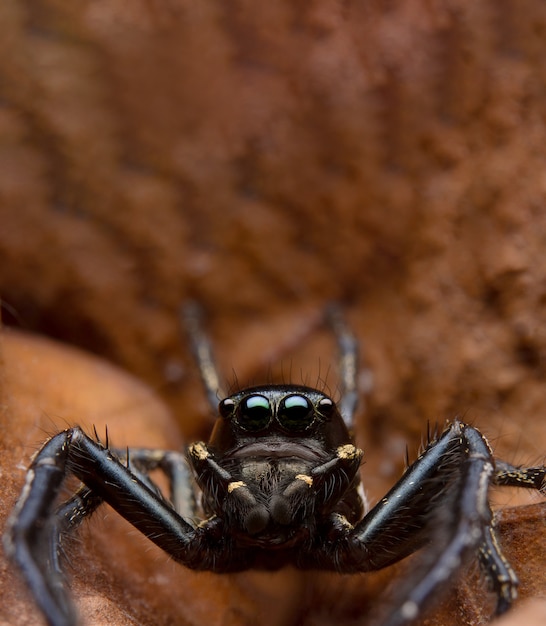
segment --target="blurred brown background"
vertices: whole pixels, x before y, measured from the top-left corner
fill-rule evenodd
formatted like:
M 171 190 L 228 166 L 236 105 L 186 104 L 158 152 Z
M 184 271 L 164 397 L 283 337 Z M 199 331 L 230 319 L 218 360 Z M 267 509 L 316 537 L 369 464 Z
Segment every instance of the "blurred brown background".
M 539 0 L 288 1 L 270 3 L 173 0 L 2 0 L 0 7 L 0 285 L 4 322 L 51 337 L 101 356 L 146 381 L 170 408 L 186 440 L 207 435 L 207 409 L 180 327 L 177 308 L 190 297 L 202 303 L 226 380 L 255 381 L 291 370 L 294 382 L 324 378 L 335 358 L 332 343 L 320 322 L 326 302 L 341 301 L 364 347 L 375 382 L 358 430 L 368 460 L 364 476 L 373 500 L 400 474 L 406 441 L 414 457 L 426 424 L 462 414 L 490 437 L 498 455 L 513 463 L 541 463 L 546 450 L 545 388 L 546 302 L 546 5 Z M 532 532 L 545 541 L 540 515 Z M 335 394 L 335 367 L 326 379 Z M 5 428 L 16 432 L 18 423 L 5 419 Z M 529 596 L 546 587 L 543 577 Z

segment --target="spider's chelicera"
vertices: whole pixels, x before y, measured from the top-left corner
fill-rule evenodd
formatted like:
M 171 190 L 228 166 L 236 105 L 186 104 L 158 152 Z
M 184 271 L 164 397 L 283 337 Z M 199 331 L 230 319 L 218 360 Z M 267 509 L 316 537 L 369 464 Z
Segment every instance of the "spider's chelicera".
M 339 345 L 342 400 L 337 404 L 320 390 L 298 385 L 269 385 L 245 389 L 223 399 L 218 406 L 218 417 L 209 441 L 190 444 L 186 455 L 173 451 L 138 449 L 116 450 L 87 435 L 78 427 L 70 428 L 49 439 L 34 458 L 5 536 L 5 546 L 21 571 L 48 623 L 55 626 L 73 625 L 77 619 L 64 583 L 60 560 L 60 537 L 106 502 L 177 561 L 191 569 L 231 572 L 254 568 L 275 570 L 287 565 L 347 573 L 371 571 L 390 566 L 428 543 L 428 554 L 409 580 L 401 584 L 392 608 L 384 615 L 382 624 L 393 626 L 410 623 L 440 588 L 475 554 L 497 598 L 496 613 L 505 612 L 516 596 L 517 578 L 502 554 L 495 532 L 487 494 L 492 484 L 545 489 L 546 467 L 519 468 L 493 458 L 489 445 L 477 429 L 456 420 L 440 436 L 430 438 L 424 451 L 383 499 L 370 510 L 365 512 L 359 475 L 363 452 L 354 446 L 350 431 L 356 406 L 357 345 L 338 310 L 331 309 L 329 318 Z M 199 311 L 187 306 L 185 320 L 209 400 L 215 407 L 219 386 L 209 343 L 201 328 Z M 64 504 L 56 502 L 67 475 L 75 475 L 83 485 Z M 166 499 L 150 478 L 151 470 L 161 469 L 170 480 L 170 497 Z

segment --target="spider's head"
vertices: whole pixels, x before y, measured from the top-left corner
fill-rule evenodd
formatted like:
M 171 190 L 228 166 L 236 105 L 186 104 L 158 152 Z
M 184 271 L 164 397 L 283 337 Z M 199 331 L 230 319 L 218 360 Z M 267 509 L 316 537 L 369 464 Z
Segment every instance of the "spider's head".
M 239 540 L 255 546 L 289 546 L 293 540 L 302 541 L 317 522 L 317 516 L 338 512 L 353 521 L 360 517 L 362 506 L 356 490 L 357 474 L 362 454 L 354 445 L 340 413 L 332 399 L 316 389 L 293 385 L 269 385 L 245 389 L 222 400 L 219 406 L 219 417 L 207 446 L 190 452 L 204 496 L 205 509 L 223 519 Z M 217 470 L 198 465 L 213 455 Z
M 319 456 L 321 451 L 327 452 L 350 441 L 350 437 L 342 418 L 333 400 L 323 393 L 315 389 L 297 385 L 269 385 L 244 389 L 222 400 L 219 405 L 219 417 L 209 444 L 220 453 L 228 453 L 243 446 L 258 451 L 261 446 L 264 454 L 270 453 L 274 456 L 283 456 L 283 443 L 287 450 L 293 450 L 295 444 L 300 442 L 316 450 Z

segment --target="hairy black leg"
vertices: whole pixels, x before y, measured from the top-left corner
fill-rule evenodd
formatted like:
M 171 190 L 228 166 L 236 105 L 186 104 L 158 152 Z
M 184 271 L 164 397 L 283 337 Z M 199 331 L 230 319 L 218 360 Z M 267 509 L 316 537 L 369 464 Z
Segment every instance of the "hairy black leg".
M 158 469 L 162 471 L 169 480 L 171 501 L 174 508 L 181 516 L 191 523 L 196 519 L 195 501 L 189 471 L 185 456 L 175 451 L 168 451 L 152 449 L 131 448 L 126 450 L 114 449 L 112 451 L 121 463 L 127 465 L 129 459 L 129 469 L 136 476 L 158 496 L 162 497 L 161 491 L 148 475 L 148 472 Z M 50 557 L 51 567 L 58 572 L 59 577 L 63 576 L 59 558 L 64 555 L 64 538 L 81 524 L 85 518 L 89 516 L 99 507 L 104 500 L 84 485 L 75 494 L 57 508 L 51 530 L 50 547 Z
M 530 467 L 530 468 L 518 466 L 514 466 L 506 462 L 497 459 L 495 465 L 494 483 L 500 485 L 506 486 L 521 487 L 535 489 L 543 493 L 546 492 L 546 466 Z
M 460 439 L 460 450 L 464 456 L 457 479 L 449 488 L 452 493 L 447 493 L 445 502 L 439 501 L 432 518 L 434 523 L 430 530 L 431 534 L 432 546 L 424 556 L 422 564 L 412 576 L 410 581 L 401 585 L 398 591 L 400 600 L 396 609 L 392 611 L 384 622 L 385 626 L 398 626 L 406 623 L 420 613 L 422 608 L 435 597 L 437 590 L 449 580 L 478 548 L 488 545 L 492 535 L 489 530 L 491 526 L 492 516 L 488 501 L 488 492 L 494 470 L 492 456 L 489 447 L 479 432 L 475 429 L 457 422 L 450 430 Z M 499 589 L 502 585 L 502 581 L 493 585 Z
M 27 481 L 10 522 L 6 538 L 7 551 L 17 562 L 48 622 L 56 626 L 64 626 L 75 623 L 75 614 L 67 595 L 56 557 L 56 539 L 61 531 L 75 525 L 103 500 L 107 502 L 131 523 L 174 558 L 191 567 L 199 569 L 209 566 L 203 544 L 203 536 L 158 497 L 106 449 L 88 437 L 78 427 L 60 433 L 48 441 L 34 459 L 27 475 Z M 64 479 L 71 472 L 88 486 L 55 512 L 56 501 Z
M 489 448 L 479 432 L 459 422 L 455 422 L 435 441 L 429 444 L 425 451 L 387 495 L 354 528 L 337 520 L 335 529 L 340 536 L 329 553 L 320 555 L 313 551 L 321 566 L 327 566 L 325 559 L 330 559 L 330 566 L 345 571 L 366 571 L 379 569 L 400 560 L 430 541 L 434 544 L 423 565 L 411 578 L 410 582 L 399 586 L 399 607 L 387 617 L 385 625 L 396 626 L 409 622 L 433 596 L 435 592 L 487 538 L 486 529 L 491 525 L 491 513 L 488 503 L 488 489 L 493 472 L 493 462 Z
M 122 464 L 128 465 L 131 472 L 159 497 L 163 498 L 161 491 L 147 473 L 158 469 L 164 473 L 169 481 L 171 502 L 175 510 L 190 523 L 196 518 L 195 502 L 189 469 L 184 455 L 175 451 L 169 451 L 152 449 L 133 448 L 124 450 L 118 449 L 110 449 Z M 51 547 L 51 561 L 52 567 L 62 574 L 59 559 L 62 553 L 64 537 L 80 525 L 86 517 L 90 516 L 104 500 L 84 485 L 72 496 L 58 507 L 55 513 L 50 543 Z
M 338 404 L 340 412 L 349 430 L 353 428 L 354 415 L 358 404 L 359 398 L 357 387 L 358 363 L 358 342 L 347 326 L 345 319 L 339 307 L 335 305 L 331 305 L 327 311 L 327 319 L 333 331 L 338 345 L 339 355 L 339 372 L 342 398 Z
M 224 394 L 221 388 L 220 381 L 216 366 L 210 341 L 207 336 L 202 327 L 202 312 L 199 306 L 194 302 L 188 302 L 181 308 L 181 313 L 183 325 L 188 334 L 192 351 L 197 363 L 209 403 L 215 414 L 217 409 L 219 400 Z
M 338 517 L 333 519 L 335 533 L 339 539 L 336 543 L 323 546 L 309 555 L 309 568 L 315 560 L 323 567 L 346 572 L 369 571 L 380 569 L 399 561 L 424 545 L 430 538 L 427 528 L 434 494 L 440 499 L 447 486 L 453 481 L 455 469 L 461 457 L 461 424 L 455 423 L 441 435 L 439 439 L 430 443 L 425 451 L 406 471 L 402 477 L 379 503 L 374 506 L 354 527 Z
M 65 556 L 64 541 L 67 536 L 82 523 L 85 518 L 93 514 L 103 501 L 102 499 L 85 486 L 81 486 L 76 493 L 58 507 L 53 516 L 51 525 L 49 542 L 50 552 L 50 561 L 51 569 L 57 572 L 60 580 L 64 576 L 60 562 L 61 557 Z
M 414 552 L 430 540 L 429 526 L 431 522 L 431 516 L 436 502 L 442 502 L 446 492 L 452 489 L 457 477 L 457 472 L 463 456 L 462 437 L 463 424 L 455 422 L 436 440 L 431 442 L 417 460 L 407 469 L 402 477 L 379 503 L 356 525 L 352 535 L 351 551 L 357 559 L 367 554 L 372 569 L 379 569 L 392 564 Z
M 68 626 L 76 622 L 76 614 L 64 589 L 64 580 L 58 566 L 55 540 L 58 536 L 58 532 L 51 517 L 56 497 L 64 478 L 64 472 L 68 451 L 67 433 L 65 432 L 46 443 L 29 468 L 21 496 L 8 522 L 8 527 L 4 536 L 4 544 L 8 555 L 16 561 L 39 606 L 51 626 Z
M 487 527 L 484 540 L 480 548 L 479 555 L 481 564 L 490 586 L 497 596 L 496 614 L 501 614 L 507 611 L 517 595 L 517 590 L 519 583 L 517 576 L 504 556 L 497 540 L 494 527 Z M 495 460 L 495 470 L 491 481 L 496 485 L 535 489 L 543 493 L 546 491 L 546 466 L 529 467 L 514 466 L 502 460 Z
M 121 462 L 129 465 L 129 469 L 140 477 L 152 490 L 157 488 L 147 473 L 158 469 L 163 472 L 169 481 L 170 489 L 170 500 L 175 511 L 188 521 L 193 520 L 196 516 L 196 506 L 192 481 L 192 476 L 185 455 L 176 451 L 139 448 L 130 448 L 126 450 L 117 449 L 117 455 Z
M 499 545 L 493 526 L 485 527 L 484 540 L 479 549 L 479 555 L 480 563 L 489 583 L 491 590 L 495 592 L 497 599 L 496 614 L 501 614 L 507 611 L 517 596 L 517 590 L 519 583 L 518 579 L 502 552 Z
M 185 553 L 195 536 L 193 527 L 144 484 L 124 465 L 113 456 L 110 450 L 104 448 L 85 435 L 78 427 L 68 431 L 71 435 L 70 448 L 70 470 L 96 494 L 110 505 L 146 536 L 176 559 L 186 563 Z M 193 551 L 189 550 L 188 555 Z
M 94 513 L 104 500 L 87 487 L 83 486 L 76 491 L 76 493 L 58 507 L 55 513 L 56 523 L 55 525 L 60 533 L 68 533 L 77 528 L 83 521 L 87 517 Z

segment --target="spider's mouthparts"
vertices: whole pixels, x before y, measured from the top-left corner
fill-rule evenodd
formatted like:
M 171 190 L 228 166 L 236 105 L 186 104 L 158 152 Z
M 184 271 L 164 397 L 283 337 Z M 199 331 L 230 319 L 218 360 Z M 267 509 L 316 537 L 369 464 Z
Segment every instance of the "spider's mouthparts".
M 270 519 L 270 513 L 264 504 L 258 504 L 251 509 L 247 514 L 244 521 L 245 528 L 249 534 L 254 535 L 259 533 L 267 527 Z
M 258 504 L 250 509 L 246 515 L 244 521 L 245 528 L 250 535 L 255 535 L 263 531 L 268 526 L 270 522 L 285 526 L 289 525 L 293 519 L 292 510 L 288 499 L 282 495 L 275 495 L 270 500 L 267 506 L 263 504 Z

